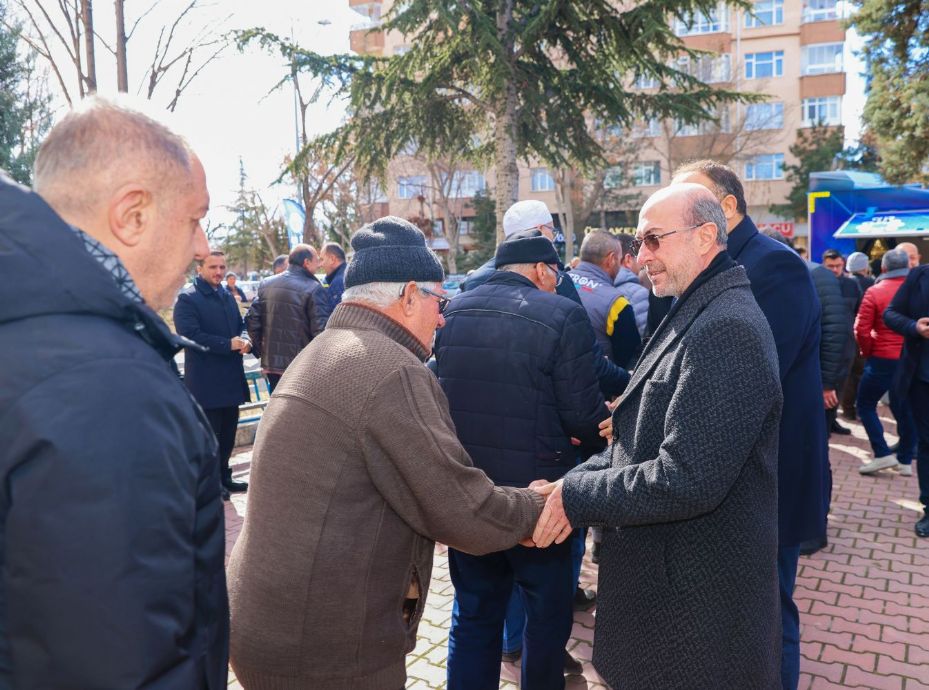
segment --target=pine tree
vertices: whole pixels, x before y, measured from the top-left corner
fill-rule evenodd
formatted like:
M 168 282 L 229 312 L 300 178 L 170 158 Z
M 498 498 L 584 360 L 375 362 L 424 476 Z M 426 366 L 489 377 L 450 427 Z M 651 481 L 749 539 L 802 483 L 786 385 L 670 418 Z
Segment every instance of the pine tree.
M 797 159 L 797 164 L 784 164 L 785 180 L 794 184 L 787 197 L 787 203 L 770 206 L 770 213 L 799 221 L 807 218 L 807 212 L 809 179 L 812 172 L 833 170 L 836 166 L 837 159 L 843 151 L 843 127 L 830 127 L 819 124 L 813 127 L 798 130 L 797 140 L 789 149 L 791 155 Z
M 440 158 L 476 138 L 475 156 L 490 155 L 493 161 L 498 241 L 502 239 L 502 214 L 516 199 L 518 187 L 517 159 L 539 158 L 554 168 L 565 166 L 590 169 L 604 164 L 602 148 L 588 127 L 591 118 L 631 128 L 638 117 L 670 117 L 691 124 L 713 117 L 719 104 L 753 98 L 707 85 L 673 66 L 681 53 L 696 56 L 670 28 L 674 20 L 692 21 L 693 13 L 716 11 L 717 0 L 644 0 L 619 6 L 612 0 L 473 0 L 465 3 L 442 0 L 409 0 L 395 3 L 379 30 L 404 34 L 410 45 L 410 52 L 386 58 L 353 55 L 321 56 L 259 28 L 238 34 L 240 47 L 256 40 L 266 47 L 278 49 L 297 70 L 311 72 L 347 100 L 353 117 L 331 137 L 355 153 L 358 167 L 378 175 L 404 147 L 414 143 L 422 153 Z M 655 91 L 634 91 L 631 84 L 639 77 L 655 79 L 662 85 Z
M 919 179 L 929 182 L 929 2 L 925 0 L 862 0 L 852 23 L 865 40 L 862 52 L 869 70 L 869 89 L 863 119 L 876 138 L 882 174 L 891 182 L 903 183 Z
M 30 184 L 32 166 L 38 147 L 51 125 L 50 99 L 43 76 L 37 72 L 34 54 L 23 54 L 19 52 L 21 26 L 9 17 L 5 0 L 0 0 L 0 167 L 21 183 Z

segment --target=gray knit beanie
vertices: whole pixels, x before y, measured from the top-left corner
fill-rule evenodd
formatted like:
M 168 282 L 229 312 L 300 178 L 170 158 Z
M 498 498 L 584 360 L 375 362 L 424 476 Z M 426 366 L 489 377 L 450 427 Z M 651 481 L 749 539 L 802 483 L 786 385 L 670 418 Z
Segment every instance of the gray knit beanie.
M 351 237 L 351 245 L 355 253 L 346 270 L 344 277 L 344 284 L 346 288 L 373 282 L 443 282 L 445 273 L 436 254 L 427 247 L 424 233 L 410 222 L 394 216 L 385 216 L 364 226 Z

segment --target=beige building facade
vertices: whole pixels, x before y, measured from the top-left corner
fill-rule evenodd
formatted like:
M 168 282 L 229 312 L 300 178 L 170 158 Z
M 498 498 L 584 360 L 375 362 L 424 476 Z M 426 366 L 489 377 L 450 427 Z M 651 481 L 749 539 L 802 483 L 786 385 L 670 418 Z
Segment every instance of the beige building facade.
M 591 217 L 591 224 L 628 224 L 629 216 L 650 193 L 669 182 L 674 168 L 689 159 L 708 157 L 728 163 L 744 181 L 750 216 L 762 227 L 771 227 L 805 245 L 806 223 L 772 214 L 768 206 L 785 202 L 790 186 L 784 179 L 783 164 L 794 162 L 788 149 L 796 140 L 798 130 L 819 123 L 836 126 L 848 121 L 845 66 L 851 61 L 841 14 L 846 4 L 837 0 L 755 0 L 752 12 L 719 6 L 713 14 L 693 16 L 690 22 L 677 22 L 673 28 L 689 47 L 713 53 L 692 61 L 682 55 L 677 66 L 704 81 L 740 91 L 764 94 L 768 98 L 760 103 L 731 105 L 719 112 L 717 121 L 694 127 L 671 121 L 641 122 L 626 136 L 634 154 L 624 156 L 620 164 L 625 208 L 607 206 Z M 435 200 L 437 180 L 413 157 L 401 157 L 393 161 L 376 210 L 406 217 L 421 214 L 434 219 L 437 236 L 441 234 L 444 218 Z M 409 38 L 380 30 L 381 20 L 394 0 L 347 0 L 360 17 L 350 36 L 353 51 L 384 56 L 399 54 L 409 49 Z M 519 199 L 541 199 L 555 212 L 561 211 L 554 171 L 533 162 L 520 162 Z M 460 244 L 466 251 L 470 245 L 468 236 L 469 200 L 476 190 L 493 188 L 493 171 L 461 170 L 452 187 L 456 189 L 455 210 L 464 220 Z M 632 88 L 650 90 L 657 85 L 641 78 Z M 576 228 L 583 229 L 586 219 L 576 219 Z M 606 187 L 612 175 L 606 174 Z

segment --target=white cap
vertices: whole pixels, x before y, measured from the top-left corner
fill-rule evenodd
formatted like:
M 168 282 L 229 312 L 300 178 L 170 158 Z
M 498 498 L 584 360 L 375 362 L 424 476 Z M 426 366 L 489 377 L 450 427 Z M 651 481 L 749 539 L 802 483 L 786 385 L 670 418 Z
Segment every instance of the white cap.
M 513 204 L 506 212 L 503 219 L 503 226 L 505 237 L 509 237 L 515 233 L 536 228 L 542 225 L 553 224 L 553 218 L 545 203 L 537 200 L 525 200 Z
M 851 273 L 854 273 L 868 268 L 868 258 L 864 253 L 855 251 L 849 255 L 846 262 L 846 270 Z

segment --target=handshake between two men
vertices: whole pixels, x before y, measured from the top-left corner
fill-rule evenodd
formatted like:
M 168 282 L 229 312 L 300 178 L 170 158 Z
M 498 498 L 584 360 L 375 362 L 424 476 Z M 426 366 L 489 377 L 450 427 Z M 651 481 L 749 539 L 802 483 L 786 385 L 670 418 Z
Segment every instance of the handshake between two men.
M 569 537 L 573 530 L 572 526 L 565 512 L 561 496 L 562 478 L 552 483 L 540 478 L 530 483 L 528 487 L 546 498 L 545 506 L 541 512 L 532 536 L 520 541 L 521 546 L 545 548 L 554 543 L 559 544 Z M 607 439 L 610 444 L 612 440 L 612 415 L 599 424 L 600 436 Z M 611 415 L 619 400 L 607 404 Z

